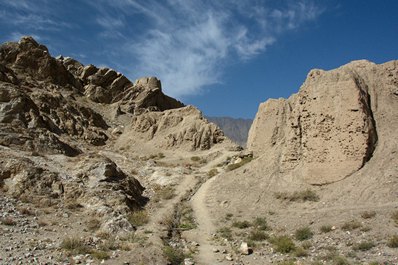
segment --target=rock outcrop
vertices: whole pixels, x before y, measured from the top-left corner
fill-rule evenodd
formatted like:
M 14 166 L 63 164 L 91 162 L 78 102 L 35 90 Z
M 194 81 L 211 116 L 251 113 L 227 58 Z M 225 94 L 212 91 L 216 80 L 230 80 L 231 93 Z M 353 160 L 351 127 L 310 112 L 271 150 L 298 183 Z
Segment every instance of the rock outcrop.
M 381 65 L 377 65 L 367 61 L 356 61 L 337 69 L 329 71 L 313 70 L 309 73 L 299 92 L 288 99 L 272 99 L 261 104 L 249 134 L 248 147 L 257 156 L 273 156 L 281 172 L 291 172 L 308 183 L 321 185 L 344 179 L 360 169 L 371 159 L 381 133 L 385 131 L 397 132 L 397 120 L 394 116 L 392 109 L 397 110 L 397 84 L 398 73 L 397 60 Z M 389 124 L 384 123 L 387 118 Z

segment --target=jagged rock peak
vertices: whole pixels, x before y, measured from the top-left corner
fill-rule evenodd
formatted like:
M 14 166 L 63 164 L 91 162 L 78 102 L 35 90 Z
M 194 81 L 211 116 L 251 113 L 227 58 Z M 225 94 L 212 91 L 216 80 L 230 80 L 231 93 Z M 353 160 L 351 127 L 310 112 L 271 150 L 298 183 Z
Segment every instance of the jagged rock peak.
M 372 156 L 377 146 L 383 131 L 396 129 L 398 125 L 390 108 L 397 107 L 397 97 L 395 93 L 398 89 L 398 73 L 397 60 L 380 65 L 364 60 L 358 60 L 331 71 L 315 69 L 309 72 L 306 80 L 298 92 L 287 99 L 269 100 L 261 104 L 249 134 L 248 147 L 255 155 L 260 156 L 264 154 L 274 156 L 282 173 L 292 171 L 295 175 L 311 184 L 323 184 L 337 181 L 346 178 L 363 167 Z M 386 120 L 390 119 L 387 126 Z

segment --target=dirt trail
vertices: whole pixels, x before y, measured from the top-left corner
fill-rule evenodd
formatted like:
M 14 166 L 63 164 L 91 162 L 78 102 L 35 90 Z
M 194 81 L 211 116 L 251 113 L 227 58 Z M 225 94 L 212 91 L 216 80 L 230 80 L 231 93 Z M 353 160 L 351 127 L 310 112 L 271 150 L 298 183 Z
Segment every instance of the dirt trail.
M 207 191 L 216 177 L 213 177 L 205 182 L 198 190 L 192 198 L 191 200 L 192 206 L 198 226 L 195 232 L 195 239 L 200 244 L 198 248 L 199 252 L 196 259 L 199 265 L 213 264 L 217 264 L 217 258 L 213 250 L 214 247 L 211 242 L 212 236 L 215 232 L 215 228 L 213 224 L 208 210 L 206 204 L 206 197 Z

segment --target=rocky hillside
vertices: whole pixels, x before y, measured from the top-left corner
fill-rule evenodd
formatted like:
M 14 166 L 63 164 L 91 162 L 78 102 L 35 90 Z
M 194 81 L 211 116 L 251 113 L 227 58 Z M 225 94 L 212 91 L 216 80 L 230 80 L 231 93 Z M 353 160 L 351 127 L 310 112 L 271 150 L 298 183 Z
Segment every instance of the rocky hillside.
M 322 245 L 335 245 L 334 255 L 341 255 L 361 264 L 369 264 L 372 260 L 381 262 L 396 263 L 397 252 L 391 243 L 396 233 L 395 216 L 398 205 L 396 201 L 398 186 L 398 142 L 396 138 L 398 134 L 398 60 L 378 65 L 368 61 L 362 60 L 352 62 L 337 69 L 328 71 L 316 69 L 311 71 L 298 93 L 286 99 L 272 99 L 261 104 L 250 130 L 247 147 L 254 155 L 254 160 L 248 164 L 222 176 L 215 180 L 208 200 L 212 202 L 213 214 L 218 215 L 220 220 L 227 214 L 238 214 L 248 219 L 258 216 L 266 216 L 273 229 L 271 234 L 294 235 L 296 229 L 306 227 L 307 231 L 312 230 L 315 242 L 311 250 L 317 257 L 311 255 L 312 259 L 327 262 L 328 251 Z M 352 256 L 353 246 L 365 241 L 371 243 L 376 250 Z M 373 227 L 360 231 L 352 231 L 346 224 L 352 222 L 357 223 L 359 227 Z M 337 230 L 327 235 L 322 234 L 322 228 L 328 225 Z M 372 219 L 368 220 L 364 212 L 372 212 Z M 384 258 L 378 257 L 376 253 L 383 253 Z M 275 261 L 274 257 L 268 258 L 268 262 Z
M 248 139 L 248 133 L 253 121 L 254 120 L 248 119 L 237 118 L 225 117 L 206 117 L 209 121 L 214 123 L 218 125 L 223 131 L 225 135 L 238 144 L 243 147 L 246 147 L 247 137 Z
M 215 124 L 209 123 L 196 108 L 184 104 L 164 94 L 159 80 L 154 77 L 145 77 L 132 82 L 122 74 L 107 68 L 98 68 L 92 65 L 84 65 L 69 57 L 52 57 L 47 48 L 30 37 L 24 37 L 18 42 L 8 42 L 0 46 L 0 199 L 7 202 L 13 196 L 15 205 L 22 202 L 31 203 L 31 207 L 50 207 L 67 225 L 69 216 L 61 212 L 73 209 L 81 209 L 80 223 L 90 217 L 98 221 L 96 230 L 117 235 L 136 230 L 135 224 L 128 220 L 131 214 L 142 209 L 152 198 L 154 186 L 158 187 L 155 176 L 150 179 L 156 165 L 145 163 L 150 158 L 163 158 L 166 154 L 198 152 L 220 146 L 234 149 L 234 145 Z M 4 223 L 13 215 L 2 211 L 0 223 Z M 183 168 L 175 167 L 177 177 L 184 173 Z M 79 228 L 61 233 L 79 233 L 84 231 Z M 9 212 L 14 213 L 16 208 L 10 204 Z M 168 178 L 159 183 L 170 183 L 172 178 Z M 0 257 L 7 251 L 0 248 Z M 28 222 L 21 217 L 21 222 Z

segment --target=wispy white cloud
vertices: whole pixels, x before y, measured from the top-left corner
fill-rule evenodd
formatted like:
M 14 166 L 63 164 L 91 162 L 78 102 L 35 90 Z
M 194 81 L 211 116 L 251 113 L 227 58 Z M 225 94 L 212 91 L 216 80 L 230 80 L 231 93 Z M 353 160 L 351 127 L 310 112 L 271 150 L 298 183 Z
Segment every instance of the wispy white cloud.
M 125 0 L 112 1 L 112 6 L 119 9 L 128 21 L 128 15 L 139 16 L 146 21 L 145 29 L 130 38 L 125 35 L 124 48 L 125 53 L 135 59 L 131 66 L 131 75 L 155 75 L 161 78 L 167 93 L 176 97 L 182 97 L 198 93 L 206 86 L 222 82 L 223 66 L 234 60 L 248 60 L 265 51 L 271 45 L 276 42 L 279 34 L 289 30 L 296 29 L 304 22 L 316 19 L 322 11 L 311 2 L 302 0 L 298 2 L 286 1 L 284 6 L 271 8 L 267 5 L 267 1 L 217 1 L 169 0 L 161 1 L 149 0 L 145 1 Z M 128 28 L 133 26 L 123 24 L 116 19 L 112 22 L 96 21 L 106 30 L 115 29 L 119 31 L 122 26 Z M 108 0 L 101 0 L 106 4 Z

